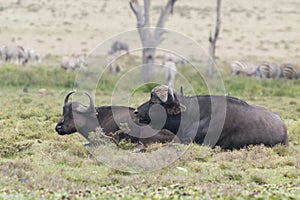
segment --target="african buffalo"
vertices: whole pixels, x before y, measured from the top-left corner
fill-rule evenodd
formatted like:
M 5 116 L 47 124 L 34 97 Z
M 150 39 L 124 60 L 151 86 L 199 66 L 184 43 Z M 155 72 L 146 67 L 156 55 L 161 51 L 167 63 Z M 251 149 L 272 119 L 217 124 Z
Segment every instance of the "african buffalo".
M 69 96 L 75 92 L 71 91 L 65 96 L 63 109 L 63 113 L 57 124 L 55 129 L 59 135 L 71 134 L 77 132 L 78 132 L 85 138 L 89 141 L 89 133 L 95 131 L 96 127 L 101 127 L 103 132 L 107 135 L 111 137 L 115 133 L 121 131 L 119 127 L 120 123 L 127 123 L 130 132 L 122 132 L 112 137 L 118 142 L 123 139 L 129 140 L 132 142 L 140 142 L 146 145 L 151 143 L 158 142 L 169 142 L 177 138 L 174 134 L 167 130 L 163 130 L 158 132 L 152 129 L 144 124 L 138 122 L 134 115 L 134 109 L 129 107 L 119 106 L 108 106 L 94 107 L 94 101 L 90 94 L 86 93 L 91 104 L 87 107 L 77 102 L 68 102 Z
M 187 143 L 194 142 L 198 144 L 203 144 L 213 146 L 211 147 L 219 146 L 224 149 L 238 149 L 250 145 L 264 144 L 266 146 L 273 146 L 277 144 L 281 144 L 288 145 L 288 139 L 286 126 L 278 115 L 264 108 L 256 106 L 250 105 L 244 101 L 234 97 L 226 96 L 209 95 L 189 96 L 177 95 L 170 86 L 156 86 L 152 91 L 150 100 L 140 106 L 135 110 L 135 114 L 141 123 L 149 124 L 153 128 L 157 129 L 161 128 L 170 130 L 178 136 L 182 143 Z

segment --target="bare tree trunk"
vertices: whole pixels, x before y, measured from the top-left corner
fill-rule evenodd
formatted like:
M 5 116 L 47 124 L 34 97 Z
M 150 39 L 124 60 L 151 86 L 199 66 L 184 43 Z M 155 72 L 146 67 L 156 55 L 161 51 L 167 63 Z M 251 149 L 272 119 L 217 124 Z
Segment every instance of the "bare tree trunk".
M 155 29 L 153 34 L 150 30 L 149 14 L 150 4 L 150 0 L 144 0 L 144 18 L 142 14 L 142 9 L 140 5 L 137 0 L 130 0 L 130 6 L 137 19 L 137 26 L 143 47 L 143 53 L 142 51 L 143 60 L 142 58 L 143 63 L 142 70 L 142 81 L 145 82 L 155 75 L 154 67 L 156 47 L 159 45 L 162 40 L 163 31 L 162 29 L 167 18 L 168 14 L 173 12 L 173 7 L 176 0 L 169 0 L 167 4 L 161 13 Z
M 209 41 L 210 45 L 209 46 L 209 53 L 208 70 L 208 76 L 211 77 L 212 77 L 215 71 L 215 67 L 214 62 L 215 64 L 215 54 L 216 42 L 218 38 L 219 34 L 221 21 L 220 22 L 221 8 L 221 0 L 217 0 L 217 7 L 216 11 L 217 15 L 216 20 L 216 24 L 214 36 L 212 38 L 212 34 L 210 32 Z
M 143 52 L 143 62 L 142 73 L 142 77 L 141 77 L 144 82 L 148 80 L 149 78 L 154 76 L 155 74 L 154 67 L 155 67 L 154 63 L 155 59 L 155 48 L 144 48 L 142 54 Z

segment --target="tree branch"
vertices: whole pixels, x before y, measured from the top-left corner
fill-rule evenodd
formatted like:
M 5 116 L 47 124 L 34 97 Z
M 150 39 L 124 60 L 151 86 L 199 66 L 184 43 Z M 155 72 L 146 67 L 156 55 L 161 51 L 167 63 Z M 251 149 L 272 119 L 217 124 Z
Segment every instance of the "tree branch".
M 161 42 L 162 36 L 164 32 L 162 28 L 163 28 L 168 15 L 173 13 L 173 8 L 176 1 L 177 0 L 169 0 L 167 4 L 163 10 L 162 10 L 158 21 L 156 26 L 155 33 L 154 35 L 157 43 Z
M 173 13 L 173 8 L 176 1 L 177 0 L 169 0 L 167 4 L 164 9 L 163 9 L 161 13 L 158 21 L 156 27 L 163 28 L 164 26 L 164 24 L 169 13 Z
M 217 6 L 216 10 L 217 14 L 216 19 L 216 25 L 214 35 L 213 37 L 210 31 L 209 40 L 209 45 L 210 43 L 209 50 L 209 56 L 208 73 L 209 77 L 212 77 L 214 72 L 215 53 L 216 43 L 219 35 L 221 20 L 220 21 L 221 8 L 221 0 L 217 0 Z
M 212 34 L 210 30 L 209 37 L 209 42 L 212 43 L 213 43 Z
M 144 22 L 143 20 L 141 7 L 139 3 L 138 4 L 138 0 L 132 0 L 130 2 L 129 1 L 130 7 L 135 15 L 136 15 L 137 21 L 137 28 L 143 28 L 144 26 Z
M 216 43 L 216 41 L 219 35 L 221 20 L 220 21 L 221 9 L 221 0 L 217 0 L 217 7 L 216 11 L 217 13 L 216 26 L 214 35 L 213 42 Z
M 137 20 L 137 26 L 141 40 L 143 46 L 148 46 L 151 44 L 152 44 L 153 39 L 152 39 L 153 37 L 148 27 L 150 26 L 149 21 L 149 14 L 150 4 L 150 0 L 144 0 L 144 19 L 142 13 L 142 9 L 139 3 L 138 4 L 138 0 L 132 0 L 128 3 L 130 3 L 130 6 L 133 12 L 136 16 Z
M 150 2 L 150 0 L 144 0 L 144 15 L 145 19 L 144 23 L 144 27 L 148 27 L 150 26 L 149 17 Z

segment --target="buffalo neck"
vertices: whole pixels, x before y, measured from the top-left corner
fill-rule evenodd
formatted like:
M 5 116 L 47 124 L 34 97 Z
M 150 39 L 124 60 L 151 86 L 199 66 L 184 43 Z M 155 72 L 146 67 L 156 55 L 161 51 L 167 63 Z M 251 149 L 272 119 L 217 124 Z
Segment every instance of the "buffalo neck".
M 95 114 L 91 115 L 85 117 L 86 122 L 85 125 L 79 128 L 78 129 L 77 131 L 84 137 L 88 140 L 89 140 L 89 134 L 90 132 L 94 132 L 96 128 L 100 126 L 100 124 Z

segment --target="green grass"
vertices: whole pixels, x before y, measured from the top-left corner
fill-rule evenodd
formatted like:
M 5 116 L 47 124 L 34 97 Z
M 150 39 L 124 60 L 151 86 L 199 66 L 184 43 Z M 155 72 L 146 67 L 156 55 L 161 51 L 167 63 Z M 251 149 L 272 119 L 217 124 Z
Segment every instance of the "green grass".
M 56 68 L 52 68 L 44 66 L 27 66 L 25 67 L 21 66 L 8 65 L 0 67 L 0 87 L 3 88 L 12 87 L 10 88 L 16 87 L 21 88 L 36 87 L 34 88 L 40 87 L 72 88 L 74 83 L 75 73 L 68 73 L 62 69 Z
M 10 66 L 0 67 L 0 178 L 0 199 L 79 199 L 83 198 L 120 199 L 285 199 L 300 199 L 299 187 L 300 181 L 300 120 L 299 81 L 269 80 L 259 82 L 255 79 L 240 77 L 234 79 L 225 74 L 224 79 L 226 93 L 242 98 L 250 103 L 266 107 L 281 115 L 287 125 L 290 139 L 290 147 L 277 146 L 272 148 L 257 146 L 231 151 L 224 151 L 197 145 L 189 145 L 187 150 L 180 158 L 163 169 L 150 172 L 130 173 L 117 169 L 110 168 L 107 164 L 99 162 L 96 157 L 92 156 L 84 145 L 86 142 L 78 133 L 64 136 L 60 136 L 53 130 L 61 113 L 64 95 L 73 88 L 74 78 L 77 72 L 66 72 L 60 69 L 40 67 L 26 68 Z M 102 80 L 108 84 L 105 88 L 99 84 L 96 95 L 96 105 L 109 105 L 114 83 L 118 80 L 118 76 L 106 77 Z M 149 98 L 150 85 L 139 88 L 132 97 L 130 105 L 137 106 Z M 205 93 L 202 83 L 198 85 L 194 82 L 197 93 Z M 147 153 L 155 152 L 158 145 L 154 144 L 148 148 Z M 122 144 L 130 153 L 134 146 Z M 39 88 L 47 88 L 47 93 L 38 93 Z M 187 77 L 196 79 L 195 75 L 185 72 Z M 122 152 L 111 146 L 113 152 Z M 28 87 L 28 93 L 23 92 L 24 87 Z

